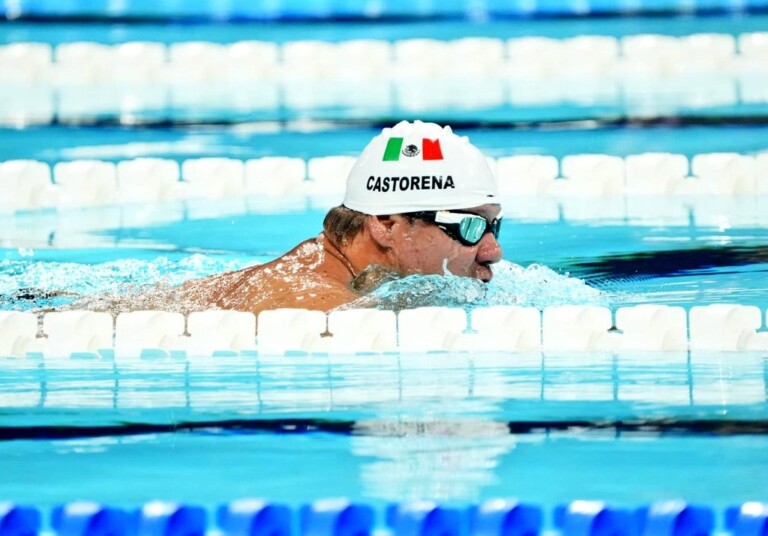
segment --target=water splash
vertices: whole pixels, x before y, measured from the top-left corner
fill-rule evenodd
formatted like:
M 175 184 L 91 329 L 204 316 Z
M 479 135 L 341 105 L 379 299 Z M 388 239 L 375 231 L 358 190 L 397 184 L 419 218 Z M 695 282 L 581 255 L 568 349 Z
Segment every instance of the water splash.
M 501 261 L 494 269 L 494 277 L 489 286 L 489 297 L 490 305 L 502 304 L 514 297 L 518 305 L 537 307 L 541 308 L 552 305 L 573 304 L 588 305 L 609 305 L 611 298 L 609 294 L 589 286 L 582 280 L 565 274 L 561 274 L 543 265 L 535 264 L 525 267 L 506 261 Z
M 448 267 L 448 260 L 449 259 L 445 258 L 442 263 L 443 274 L 444 276 L 448 276 L 453 275 L 450 271 Z
M 393 280 L 388 280 L 365 296 L 351 303 L 343 308 L 366 307 L 375 307 L 389 309 L 398 309 L 428 306 L 440 306 L 470 308 L 497 305 L 516 305 L 538 307 L 566 304 L 608 305 L 611 299 L 609 294 L 589 286 L 580 279 L 560 274 L 547 267 L 535 264 L 525 267 L 506 261 L 502 261 L 494 266 L 494 278 L 489 284 L 478 280 L 450 275 L 415 275 Z
M 127 259 L 91 264 L 68 262 L 17 260 L 0 260 L 0 309 L 26 310 L 61 307 L 73 303 L 84 297 L 94 297 L 136 296 L 157 286 L 172 287 L 194 278 L 242 268 L 253 264 L 253 260 L 241 259 L 226 259 L 199 254 L 195 254 L 176 259 L 161 257 L 151 260 Z
M 25 259 L 0 261 L 0 309 L 28 310 L 71 307 L 113 311 L 148 308 L 184 311 L 187 307 L 177 299 L 174 287 L 188 280 L 242 268 L 254 264 L 254 259 L 225 258 L 197 254 L 175 259 L 160 257 L 152 260 L 124 259 L 95 264 L 83 264 L 71 262 L 34 261 Z M 494 279 L 489 283 L 452 275 L 415 275 L 401 278 L 384 269 L 366 271 L 355 288 L 366 294 L 343 308 L 375 307 L 395 310 L 425 306 L 440 306 L 470 308 L 495 305 L 517 305 L 539 307 L 562 304 L 585 304 L 608 305 L 612 295 L 589 286 L 579 279 L 560 274 L 542 265 L 520 266 L 507 261 L 503 261 L 494 266 Z

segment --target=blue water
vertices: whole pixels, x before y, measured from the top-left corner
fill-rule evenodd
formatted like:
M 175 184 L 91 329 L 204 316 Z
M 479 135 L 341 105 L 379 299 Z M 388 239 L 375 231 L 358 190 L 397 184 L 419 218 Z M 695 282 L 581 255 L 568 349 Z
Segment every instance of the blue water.
M 653 0 L 627 1 L 591 0 L 584 2 L 574 2 L 567 0 L 539 0 L 533 4 L 524 1 L 484 0 L 480 2 L 465 0 L 449 0 L 438 2 L 427 0 L 389 0 L 385 2 L 356 2 L 348 0 L 284 0 L 256 1 L 208 0 L 185 4 L 170 0 L 161 1 L 131 0 L 118 3 L 95 0 L 63 3 L 51 0 L 17 0 L 0 9 L 11 19 L 23 16 L 38 16 L 50 18 L 65 16 L 96 18 L 122 17 L 171 19 L 234 20 L 264 19 L 287 20 L 308 20 L 336 18 L 376 19 L 393 17 L 407 19 L 426 17 L 457 18 L 461 20 L 486 20 L 490 17 L 523 17 L 555 15 L 614 14 L 635 14 L 644 12 L 691 13 L 729 12 L 740 13 L 751 9 L 758 10 L 767 8 L 765 0 L 697 0 L 683 2 L 679 0 Z
M 231 357 L 202 360 L 142 360 L 128 361 L 0 359 L 0 497 L 44 506 L 84 498 L 127 506 L 158 498 L 212 505 L 245 496 L 262 496 L 294 504 L 327 496 L 346 496 L 380 505 L 391 500 L 425 498 L 464 503 L 497 496 L 515 496 L 549 506 L 575 499 L 600 499 L 630 505 L 668 498 L 681 498 L 721 507 L 749 500 L 767 500 L 768 440 L 761 425 L 767 417 L 768 359 L 764 353 L 567 355 L 452 354 L 339 356 Z M 542 307 L 558 303 L 593 303 L 615 307 L 646 302 L 690 306 L 712 303 L 740 303 L 768 307 L 768 223 L 764 197 L 695 199 L 507 200 L 500 241 L 505 253 L 492 285 L 441 277 L 400 281 L 377 291 L 385 298 L 428 287 L 435 302 L 467 307 L 510 302 Z M 270 260 L 320 230 L 326 204 L 303 198 L 265 212 L 264 200 L 233 200 L 0 215 L 0 307 L 26 309 L 67 303 L 8 299 L 18 289 L 64 290 L 83 296 L 138 292 L 159 282 L 166 285 Z M 150 118 L 166 121 L 143 127 L 53 125 L 0 130 L 0 161 L 27 157 L 48 162 L 87 158 L 115 160 L 147 156 L 178 159 L 215 155 L 244 159 L 270 155 L 302 157 L 357 154 L 382 124 L 403 118 L 396 109 L 351 111 L 335 109 L 239 114 L 224 106 L 220 109 L 162 109 Z M 222 23 L 0 22 L 0 44 L 29 40 L 57 44 L 88 39 L 109 44 L 141 39 L 169 43 L 199 39 L 224 43 L 253 38 L 284 42 L 299 39 L 377 39 L 546 36 L 721 33 L 764 31 L 768 24 L 765 14 L 689 16 L 463 21 Z M 607 102 L 593 106 L 566 104 L 469 110 L 432 110 L 431 117 L 466 121 L 461 131 L 489 155 L 602 153 L 622 155 L 653 151 L 693 154 L 720 151 L 754 154 L 768 149 L 764 104 L 672 108 L 668 120 L 614 127 L 594 120 L 627 119 L 624 102 Z M 172 124 L 174 119 L 222 122 L 218 125 Z
M 618 37 L 642 33 L 654 33 L 674 36 L 710 32 L 735 34 L 764 31 L 768 25 L 768 14 L 753 14 L 748 16 L 723 15 L 704 17 L 677 16 L 673 17 L 630 17 L 615 19 L 586 18 L 471 21 L 441 21 L 438 25 L 431 21 L 408 20 L 372 22 L 303 22 L 222 24 L 198 23 L 139 23 L 125 24 L 97 21 L 86 24 L 54 21 L 43 24 L 19 21 L 0 24 L 0 42 L 9 43 L 23 41 L 45 42 L 53 45 L 77 41 L 91 41 L 105 43 L 118 43 L 141 40 L 166 43 L 201 40 L 222 43 L 230 43 L 246 39 L 258 39 L 280 43 L 297 40 L 312 39 L 335 42 L 356 39 L 377 39 L 390 40 L 428 37 L 443 40 L 470 36 L 506 39 L 531 35 L 558 38 L 574 37 L 580 35 L 605 35 Z
M 246 126 L 142 129 L 97 127 L 32 127 L 21 130 L 0 129 L 0 159 L 29 158 L 48 162 L 92 158 L 112 161 L 147 156 L 178 159 L 226 155 L 232 158 L 246 159 L 267 156 L 284 156 L 308 158 L 332 155 L 356 155 L 376 133 L 378 129 L 342 127 L 313 131 L 302 131 L 298 128 L 281 128 L 278 124 L 263 129 L 256 125 Z M 768 150 L 768 127 L 763 125 L 747 126 L 713 126 L 626 128 L 592 128 L 582 125 L 578 128 L 562 126 L 543 129 L 497 130 L 459 129 L 460 133 L 467 136 L 489 156 L 498 157 L 520 154 L 540 154 L 560 157 L 571 154 L 588 153 L 612 154 L 621 156 L 643 152 L 670 152 L 691 155 L 708 152 L 732 152 L 755 153 Z
M 696 419 L 759 419 L 765 417 L 766 361 L 762 355 L 720 355 L 612 356 L 463 355 L 424 355 L 336 357 L 315 356 L 181 362 L 155 361 L 116 364 L 84 361 L 37 362 L 28 360 L 4 365 L 3 401 L 13 400 L 0 415 L 0 427 L 91 427 L 111 425 L 209 423 L 197 431 L 146 433 L 89 438 L 0 441 L 4 475 L 0 495 L 45 506 L 79 497 L 128 506 L 157 498 L 213 505 L 242 496 L 262 496 L 295 504 L 326 496 L 346 496 L 380 505 L 386 501 L 422 498 L 462 502 L 500 496 L 517 496 L 549 506 L 578 497 L 635 505 L 646 501 L 681 497 L 721 508 L 731 503 L 766 498 L 761 476 L 768 468 L 768 444 L 764 436 L 698 434 L 619 431 L 609 423 Z M 244 432 L 226 425 L 231 420 L 280 423 L 298 419 L 340 424 L 339 433 L 303 431 L 286 424 L 278 434 L 265 429 Z M 548 422 L 550 426 L 573 421 L 606 423 L 606 428 L 542 429 L 510 434 L 507 423 Z
M 245 497 L 265 497 L 295 505 L 322 497 L 350 497 L 380 506 L 389 501 L 430 498 L 443 501 L 463 501 L 514 495 L 549 507 L 579 497 L 595 499 L 610 497 L 613 502 L 631 506 L 659 499 L 684 497 L 692 501 L 720 507 L 766 497 L 758 476 L 768 471 L 767 443 L 764 437 L 703 438 L 590 438 L 588 434 L 572 437 L 523 436 L 505 435 L 485 437 L 341 437 L 319 433 L 311 435 L 212 435 L 201 433 L 114 439 L 53 441 L 19 441 L 1 446 L 7 478 L 17 484 L 3 486 L 4 495 L 48 507 L 77 495 L 129 507 L 160 497 L 211 507 L 228 500 Z M 38 461 L 30 468 L 22 463 L 32 457 Z

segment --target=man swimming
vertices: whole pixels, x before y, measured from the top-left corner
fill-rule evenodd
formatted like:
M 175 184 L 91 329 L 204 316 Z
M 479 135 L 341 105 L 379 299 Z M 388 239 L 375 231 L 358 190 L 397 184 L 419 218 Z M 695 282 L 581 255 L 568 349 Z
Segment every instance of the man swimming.
M 392 128 L 385 129 L 367 145 L 351 170 L 343 203 L 327 212 L 321 235 L 302 243 L 286 254 L 266 264 L 188 282 L 176 289 L 175 298 L 208 306 L 254 312 L 285 307 L 328 311 L 355 300 L 366 285 L 365 278 L 375 272 L 400 276 L 415 274 L 449 274 L 474 278 L 487 282 L 493 277 L 490 265 L 499 261 L 503 253 L 497 240 L 501 221 L 496 180 L 481 152 L 465 138 L 453 134 L 450 128 L 428 123 L 403 121 Z

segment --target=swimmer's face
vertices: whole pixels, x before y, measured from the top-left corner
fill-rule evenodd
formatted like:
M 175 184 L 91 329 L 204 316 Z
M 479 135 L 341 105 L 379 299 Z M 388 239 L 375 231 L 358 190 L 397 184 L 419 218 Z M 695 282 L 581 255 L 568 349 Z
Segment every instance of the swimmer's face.
M 443 275 L 446 268 L 452 275 L 476 278 L 486 282 L 490 281 L 493 276 L 490 265 L 502 259 L 502 250 L 497 240 L 492 233 L 486 232 L 476 245 L 465 245 L 450 236 L 435 224 L 417 219 L 409 219 L 403 215 L 399 215 L 397 223 L 393 227 L 393 253 L 397 267 L 405 273 L 436 274 Z M 490 222 L 497 218 L 502 210 L 498 204 L 489 204 L 477 207 L 459 210 L 454 210 L 450 212 L 463 212 L 480 215 Z

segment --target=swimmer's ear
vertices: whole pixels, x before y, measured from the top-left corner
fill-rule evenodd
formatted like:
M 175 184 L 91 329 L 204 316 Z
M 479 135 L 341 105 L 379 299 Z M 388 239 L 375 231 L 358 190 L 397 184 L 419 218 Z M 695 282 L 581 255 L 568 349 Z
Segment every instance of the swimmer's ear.
M 393 244 L 393 227 L 396 221 L 392 216 L 386 215 L 381 215 L 379 216 L 369 216 L 366 220 L 366 227 L 372 239 L 381 247 L 385 249 L 391 248 Z

